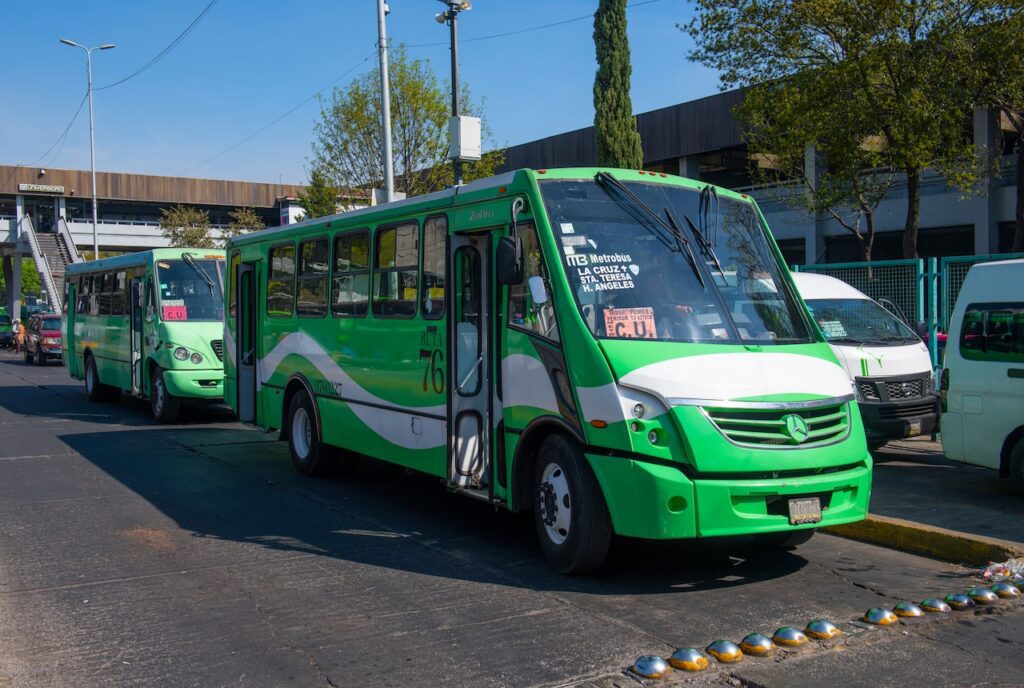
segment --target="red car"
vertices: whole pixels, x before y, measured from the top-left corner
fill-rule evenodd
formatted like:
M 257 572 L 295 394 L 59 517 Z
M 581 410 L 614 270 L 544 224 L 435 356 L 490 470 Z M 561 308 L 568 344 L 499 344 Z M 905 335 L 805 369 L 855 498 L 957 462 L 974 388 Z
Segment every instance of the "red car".
M 38 365 L 43 365 L 51 358 L 62 359 L 61 340 L 61 316 L 53 314 L 36 314 L 31 317 L 26 327 L 24 349 L 25 363 L 34 362 Z

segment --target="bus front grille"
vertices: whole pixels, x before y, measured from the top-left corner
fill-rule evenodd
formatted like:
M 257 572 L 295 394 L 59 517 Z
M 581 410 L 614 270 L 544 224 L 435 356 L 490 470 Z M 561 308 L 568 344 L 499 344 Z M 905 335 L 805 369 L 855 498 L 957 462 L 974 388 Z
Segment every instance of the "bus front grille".
M 809 448 L 825 445 L 842 440 L 848 435 L 850 428 L 849 404 L 844 403 L 808 408 L 757 410 L 702 408 L 703 412 L 720 432 L 732 443 L 743 446 L 765 448 Z
M 211 340 L 211 347 L 217 357 L 219 361 L 223 362 L 223 339 Z

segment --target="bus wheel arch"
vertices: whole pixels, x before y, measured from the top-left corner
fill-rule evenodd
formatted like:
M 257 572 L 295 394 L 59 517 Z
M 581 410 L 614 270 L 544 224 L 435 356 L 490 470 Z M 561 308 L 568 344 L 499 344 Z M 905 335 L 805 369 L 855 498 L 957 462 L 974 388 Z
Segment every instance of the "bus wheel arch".
M 1010 468 L 1011 456 L 1017 443 L 1024 439 L 1024 425 L 1016 428 L 1008 434 L 1003 443 L 1000 453 L 1000 459 L 999 476 L 1002 478 L 1010 477 L 1011 473 Z
M 337 468 L 339 452 L 323 442 L 321 419 L 316 397 L 306 379 L 296 374 L 286 385 L 281 433 L 283 438 L 287 440 L 293 465 L 297 472 L 305 476 L 323 476 L 331 473 Z
M 286 382 L 282 401 L 281 414 L 281 425 L 279 435 L 280 440 L 287 440 L 289 429 L 289 410 L 292 399 L 298 392 L 305 392 L 313 403 L 314 420 L 318 428 L 322 428 L 320 415 L 316 397 L 308 380 L 300 374 L 293 374 Z
M 548 437 L 557 434 L 567 435 L 569 439 L 582 446 L 583 442 L 574 428 L 561 418 L 546 416 L 534 420 L 524 429 L 517 444 L 513 460 L 511 474 L 511 499 L 510 510 L 519 512 L 531 509 L 533 505 L 533 484 L 536 460 L 541 447 Z

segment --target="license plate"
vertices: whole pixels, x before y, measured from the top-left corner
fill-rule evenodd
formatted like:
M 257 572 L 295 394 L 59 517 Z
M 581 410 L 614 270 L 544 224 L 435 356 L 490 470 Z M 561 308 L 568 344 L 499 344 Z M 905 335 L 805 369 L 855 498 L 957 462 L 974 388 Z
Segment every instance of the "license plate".
M 911 421 L 907 424 L 905 436 L 909 437 L 919 435 L 922 433 L 922 422 L 919 418 L 918 420 Z
M 788 501 L 789 511 L 789 520 L 790 524 L 795 525 L 811 523 L 817 523 L 822 520 L 820 502 L 818 497 L 810 498 L 792 499 Z

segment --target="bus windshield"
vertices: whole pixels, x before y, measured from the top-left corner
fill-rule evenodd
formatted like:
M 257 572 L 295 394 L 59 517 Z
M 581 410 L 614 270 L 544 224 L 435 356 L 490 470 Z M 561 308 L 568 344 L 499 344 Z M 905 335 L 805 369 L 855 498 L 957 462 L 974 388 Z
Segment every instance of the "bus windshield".
M 161 319 L 165 321 L 218 321 L 223 319 L 223 282 L 224 260 L 195 259 L 191 261 L 181 260 L 161 260 L 157 262 L 159 286 Z
M 782 271 L 758 214 L 750 203 L 665 184 L 626 182 L 622 185 L 613 179 L 614 185 L 593 180 L 555 180 L 542 182 L 540 187 L 570 285 L 587 326 L 596 337 L 610 339 L 638 338 L 705 343 L 793 344 L 814 341 L 796 295 L 782 277 Z
M 920 340 L 914 332 L 890 312 L 871 299 L 814 299 L 807 302 L 808 307 L 828 341 L 834 344 L 865 344 L 885 346 L 894 346 L 919 343 Z

